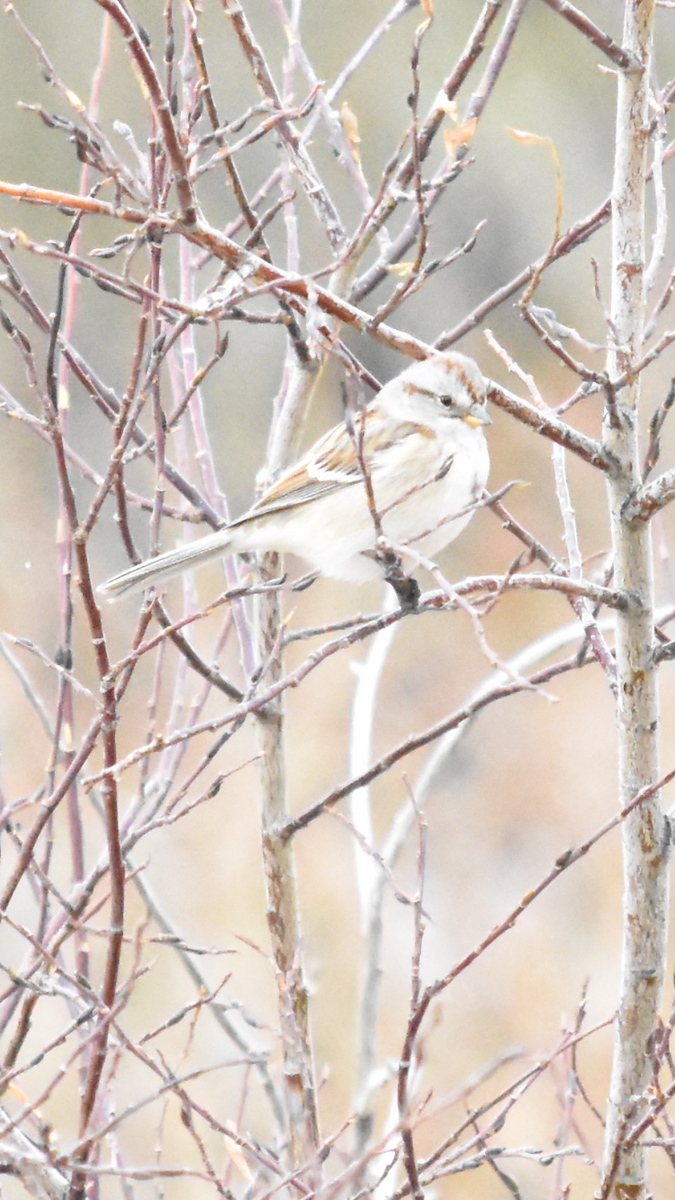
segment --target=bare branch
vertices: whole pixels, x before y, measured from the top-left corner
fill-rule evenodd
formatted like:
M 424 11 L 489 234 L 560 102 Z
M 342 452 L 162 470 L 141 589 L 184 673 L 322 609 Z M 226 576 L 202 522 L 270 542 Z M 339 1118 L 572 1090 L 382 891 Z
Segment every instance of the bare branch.
M 675 499 L 675 469 L 671 468 L 647 485 L 641 488 L 633 495 L 628 497 L 623 508 L 623 517 L 626 522 L 646 522 L 656 513 L 660 511 Z
M 622 71 L 634 71 L 640 69 L 639 62 L 613 41 L 611 37 L 602 30 L 584 13 L 566 0 L 543 0 L 549 7 L 558 13 L 578 30 L 594 45 L 598 48 Z
M 644 1111 L 650 1070 L 645 1050 L 656 1026 L 665 969 L 667 904 L 667 827 L 659 802 L 658 687 L 653 646 L 653 556 L 649 523 L 625 520 L 625 508 L 641 485 L 638 433 L 642 375 L 634 369 L 642 353 L 645 294 L 644 277 L 645 265 L 646 129 L 648 122 L 648 83 L 651 60 L 654 13 L 653 0 L 636 6 L 626 2 L 624 13 L 624 49 L 640 62 L 641 71 L 619 76 L 612 216 L 612 333 L 608 359 L 610 381 L 625 373 L 628 384 L 606 404 L 603 440 L 617 463 L 609 479 L 615 582 L 632 599 L 628 610 L 616 614 L 616 716 L 619 742 L 618 799 L 622 810 L 631 796 L 644 793 L 650 798 L 624 824 L 624 909 L 622 982 L 606 1133 L 601 1197 L 620 1197 L 631 1190 L 637 1198 L 646 1195 L 644 1148 L 625 1144 L 626 1131 Z
M 492 381 L 489 388 L 489 396 L 492 402 L 537 432 L 574 453 L 589 464 L 610 475 L 614 468 L 611 456 L 602 444 L 577 431 L 555 416 L 544 412 L 527 401 L 516 396 Z

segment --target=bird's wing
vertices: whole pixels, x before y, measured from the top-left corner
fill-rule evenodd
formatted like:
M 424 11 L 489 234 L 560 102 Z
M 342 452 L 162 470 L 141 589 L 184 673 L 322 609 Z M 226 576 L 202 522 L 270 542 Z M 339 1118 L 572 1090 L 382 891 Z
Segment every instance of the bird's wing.
M 305 504 L 315 499 L 331 493 L 344 486 L 344 482 L 332 481 L 313 481 L 306 478 L 295 480 L 282 476 L 246 513 L 231 523 L 233 527 L 247 522 L 252 519 L 285 511 Z
M 358 417 L 355 422 L 356 428 L 353 432 L 343 423 L 333 428 L 317 441 L 308 453 L 282 475 L 245 514 L 232 524 L 236 526 L 252 519 L 293 508 L 357 483 L 362 479 L 362 471 L 355 449 L 354 438 L 359 436 Z M 391 436 L 391 421 L 386 422 L 366 409 L 363 436 L 363 455 L 366 465 L 382 441 L 384 428 Z

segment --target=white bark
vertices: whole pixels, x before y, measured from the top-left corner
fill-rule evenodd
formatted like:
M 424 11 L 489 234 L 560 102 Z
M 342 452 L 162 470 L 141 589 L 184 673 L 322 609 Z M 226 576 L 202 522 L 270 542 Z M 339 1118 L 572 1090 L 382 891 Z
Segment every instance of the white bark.
M 308 993 L 304 975 L 299 903 L 292 841 L 282 839 L 277 832 L 288 818 L 283 711 L 283 697 L 268 704 L 258 724 L 258 747 L 260 755 L 262 842 L 267 902 L 267 917 L 276 974 L 288 1125 L 293 1166 L 308 1165 L 307 1180 L 316 1188 L 320 1182 L 320 1166 L 317 1156 L 319 1132 L 315 1076 L 309 1024 Z M 293 362 L 288 383 L 272 435 L 267 465 L 271 475 L 285 462 L 313 383 L 312 372 L 301 368 Z M 279 647 L 281 618 L 278 593 L 266 593 L 257 597 L 255 625 L 258 659 L 270 682 L 281 677 L 283 669 Z M 274 575 L 279 564 L 276 556 L 266 556 Z
M 284 1070 L 284 1086 L 293 1166 L 310 1165 L 309 1176 L 316 1186 L 319 1167 L 316 1157 L 319 1141 L 317 1102 L 309 1025 L 308 994 L 304 976 L 299 907 L 292 841 L 281 839 L 276 831 L 288 818 L 284 746 L 283 703 L 280 699 L 268 706 L 266 716 L 258 722 L 258 746 L 261 756 L 262 845 L 267 899 L 267 918 L 275 966 Z M 270 661 L 273 676 L 281 673 L 281 663 L 275 645 L 280 625 L 278 597 L 271 592 L 258 597 L 256 627 L 262 659 Z
M 650 1077 L 648 1043 L 656 1023 L 665 965 L 666 897 L 665 829 L 658 794 L 637 809 L 624 823 L 624 923 L 621 992 L 608 1111 L 603 1196 L 639 1200 L 645 1197 L 645 1151 L 638 1145 L 627 1149 L 624 1141 L 643 1110 Z M 638 430 L 640 378 L 636 377 L 606 406 L 605 445 L 617 461 L 609 485 L 616 586 L 630 599 L 629 607 L 616 617 L 617 707 L 620 807 L 659 778 L 657 673 L 653 657 L 654 620 L 651 531 L 648 523 L 627 522 L 623 505 L 640 485 Z M 643 328 L 645 249 L 644 212 L 648 108 L 648 71 L 655 0 L 625 0 L 624 47 L 641 65 L 641 70 L 619 75 L 613 196 L 613 246 L 612 321 L 617 344 L 610 349 L 608 368 L 612 380 L 627 372 L 640 356 Z

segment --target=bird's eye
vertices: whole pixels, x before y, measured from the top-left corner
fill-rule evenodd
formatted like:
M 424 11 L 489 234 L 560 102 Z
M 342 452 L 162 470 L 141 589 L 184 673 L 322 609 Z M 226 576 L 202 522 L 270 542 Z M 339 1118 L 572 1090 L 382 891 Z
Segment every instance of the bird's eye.
M 449 395 L 440 394 L 438 398 L 443 405 L 447 408 L 453 407 L 453 396 Z

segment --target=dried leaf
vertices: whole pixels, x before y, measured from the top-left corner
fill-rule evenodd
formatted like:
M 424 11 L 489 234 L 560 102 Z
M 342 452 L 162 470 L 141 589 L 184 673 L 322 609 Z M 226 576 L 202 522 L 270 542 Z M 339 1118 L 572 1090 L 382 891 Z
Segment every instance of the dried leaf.
M 403 279 L 409 277 L 413 270 L 415 265 L 413 261 L 402 261 L 388 265 L 385 269 L 390 273 Z
M 443 136 L 445 148 L 448 155 L 455 157 L 460 146 L 469 143 L 474 135 L 477 127 L 477 118 L 473 117 L 452 129 L 445 130 Z
M 549 142 L 552 140 L 544 135 L 538 135 L 529 131 L 519 130 L 512 127 L 507 127 L 507 132 L 515 139 L 527 143 L 527 142 L 536 143 Z
M 64 93 L 68 101 L 75 110 L 80 113 L 84 112 L 85 106 L 75 92 L 68 88 L 64 88 Z
M 444 92 L 440 91 L 433 106 L 435 110 L 443 112 L 452 120 L 455 125 L 459 123 L 459 110 L 456 101 L 448 99 Z
M 361 166 L 361 159 L 358 147 L 361 142 L 357 117 L 346 100 L 342 105 L 340 111 L 341 122 L 352 154 L 356 162 Z
M 235 1138 L 225 1133 L 224 1135 L 224 1142 L 226 1151 L 241 1176 L 248 1182 L 252 1182 L 252 1176 L 241 1148 Z

